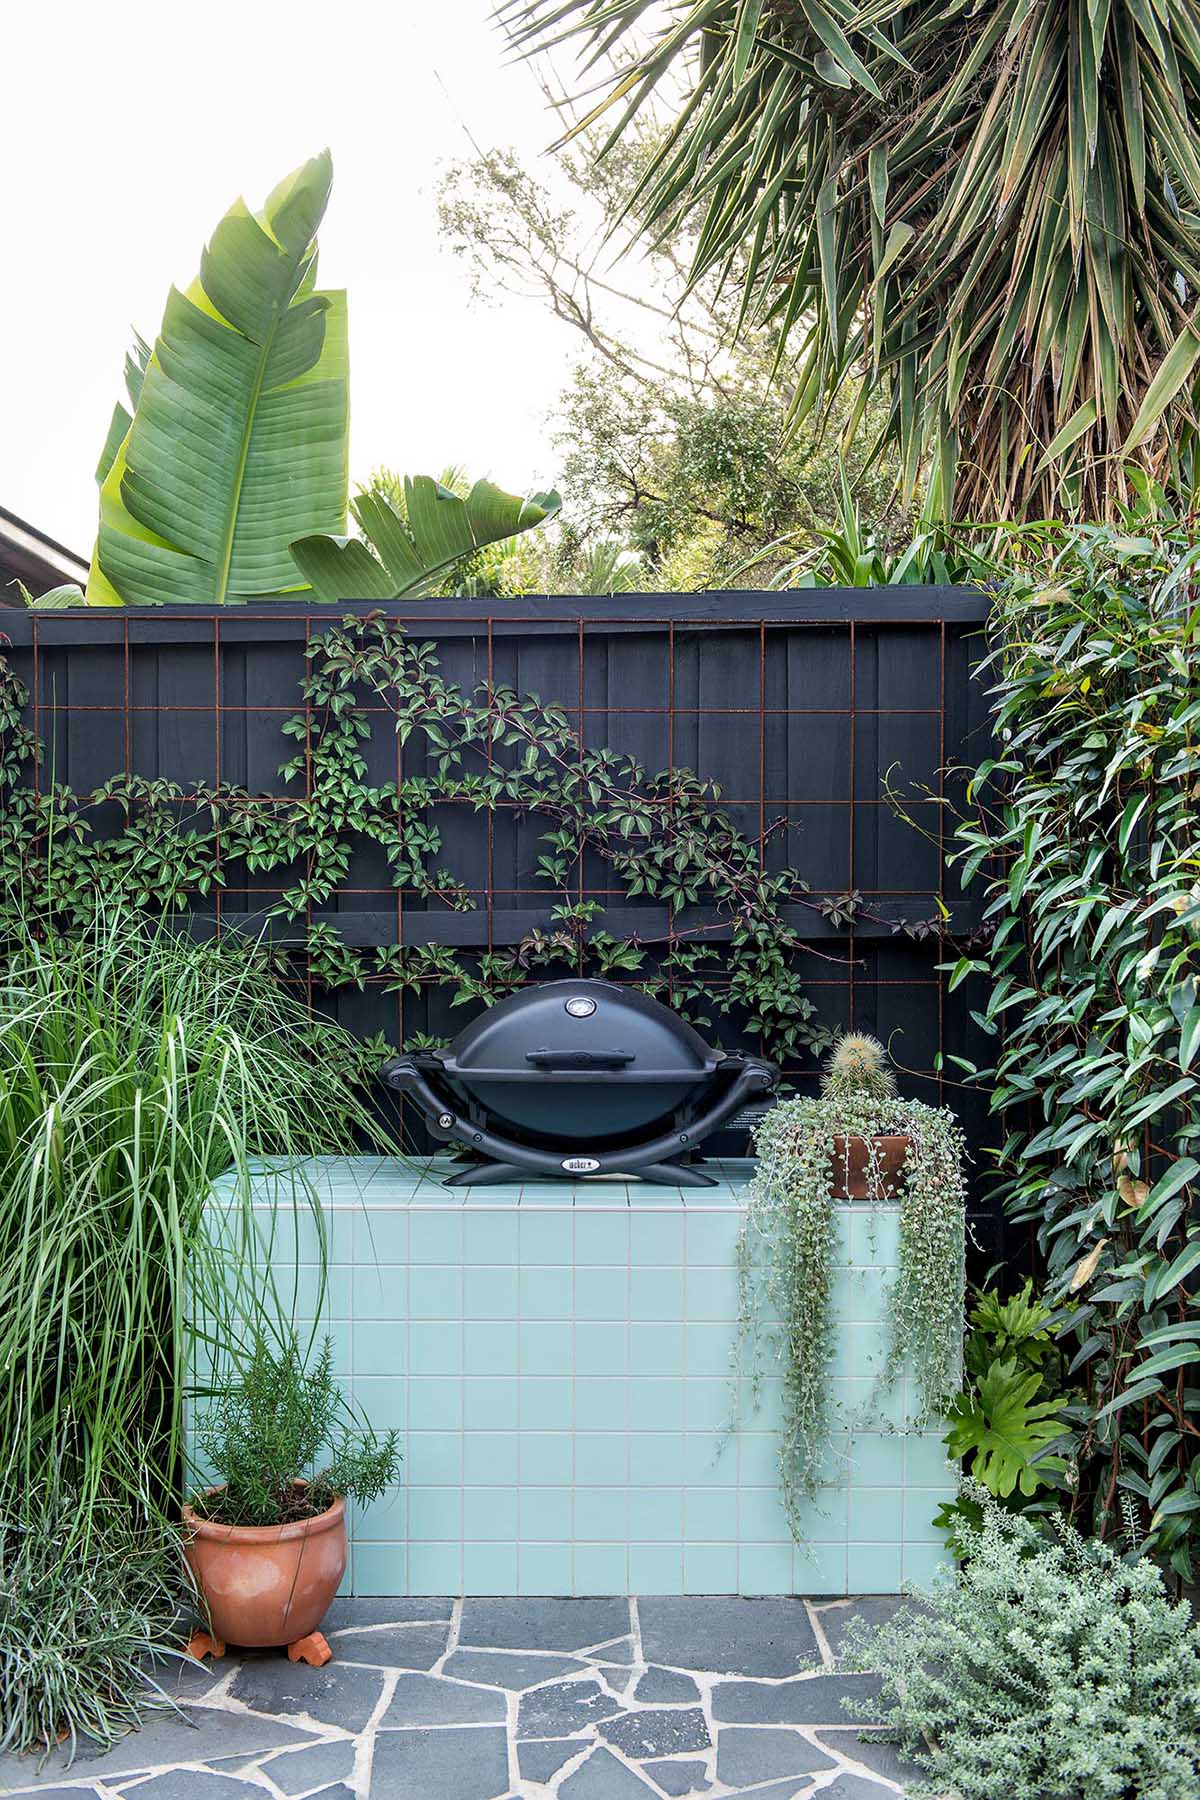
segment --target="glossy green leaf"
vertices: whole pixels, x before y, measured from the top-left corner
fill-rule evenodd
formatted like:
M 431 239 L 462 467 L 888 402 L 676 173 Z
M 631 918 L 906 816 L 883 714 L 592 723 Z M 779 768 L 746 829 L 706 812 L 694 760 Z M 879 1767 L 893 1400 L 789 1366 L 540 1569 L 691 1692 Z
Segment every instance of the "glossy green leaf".
M 239 201 L 219 223 L 201 261 L 201 274 L 185 293 L 172 289 L 127 431 L 115 451 L 106 445 L 97 542 L 87 589 L 90 603 L 185 602 L 213 605 L 284 593 L 301 586 L 288 545 L 310 531 L 344 531 L 347 493 L 348 363 L 344 293 L 317 291 L 315 235 L 328 198 L 333 166 L 326 151 L 282 181 L 256 216 Z

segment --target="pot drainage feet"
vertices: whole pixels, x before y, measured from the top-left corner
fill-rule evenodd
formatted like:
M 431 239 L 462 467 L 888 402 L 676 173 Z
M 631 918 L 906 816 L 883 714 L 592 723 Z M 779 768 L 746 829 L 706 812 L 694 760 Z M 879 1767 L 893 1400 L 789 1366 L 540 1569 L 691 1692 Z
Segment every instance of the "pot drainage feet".
M 185 1654 L 200 1662 L 207 1656 L 217 1659 L 225 1654 L 226 1646 L 224 1641 L 208 1632 L 200 1630 L 193 1634 L 187 1645 Z
M 313 1667 L 322 1667 L 332 1659 L 332 1651 L 324 1635 L 317 1630 L 300 1638 L 288 1645 L 288 1657 L 293 1662 L 303 1661 Z

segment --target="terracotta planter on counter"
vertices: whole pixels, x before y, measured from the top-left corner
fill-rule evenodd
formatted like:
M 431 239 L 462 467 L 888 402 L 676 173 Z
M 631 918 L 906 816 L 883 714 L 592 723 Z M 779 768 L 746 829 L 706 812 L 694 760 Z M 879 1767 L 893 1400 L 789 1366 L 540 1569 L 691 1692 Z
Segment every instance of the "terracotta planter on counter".
M 891 1198 L 899 1191 L 901 1170 L 912 1147 L 912 1138 L 907 1134 L 883 1135 L 872 1137 L 834 1135 L 830 1165 L 832 1198 L 836 1200 L 860 1200 L 875 1197 Z M 872 1163 L 878 1188 L 877 1194 L 871 1194 Z
M 222 1655 L 227 1641 L 243 1647 L 287 1646 L 291 1661 L 303 1660 L 320 1667 L 332 1654 L 318 1627 L 334 1597 L 347 1565 L 345 1502 L 339 1497 L 328 1510 L 316 1516 L 269 1526 L 234 1526 L 201 1517 L 189 1504 L 183 1507 L 186 1558 L 208 1608 L 212 1630 L 195 1634 L 188 1648 L 194 1656 Z

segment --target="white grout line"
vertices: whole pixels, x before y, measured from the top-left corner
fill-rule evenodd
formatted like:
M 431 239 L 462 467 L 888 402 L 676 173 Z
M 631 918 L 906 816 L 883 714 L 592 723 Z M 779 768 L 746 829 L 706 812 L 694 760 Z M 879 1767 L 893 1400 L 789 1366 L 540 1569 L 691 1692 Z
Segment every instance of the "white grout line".
M 830 1645 L 817 1611 L 807 1599 L 804 1604 L 821 1659 L 824 1670 L 833 1671 L 837 1666 L 837 1660 Z

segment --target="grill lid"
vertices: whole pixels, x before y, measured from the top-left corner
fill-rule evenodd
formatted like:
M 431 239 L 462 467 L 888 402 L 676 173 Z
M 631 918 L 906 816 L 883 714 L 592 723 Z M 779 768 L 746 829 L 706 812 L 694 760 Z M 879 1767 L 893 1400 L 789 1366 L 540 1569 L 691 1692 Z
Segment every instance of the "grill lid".
M 689 1085 L 712 1073 L 722 1059 L 687 1022 L 641 991 L 598 979 L 548 981 L 518 992 L 473 1020 L 439 1057 L 447 1073 L 470 1081 L 579 1084 L 588 1082 Z

